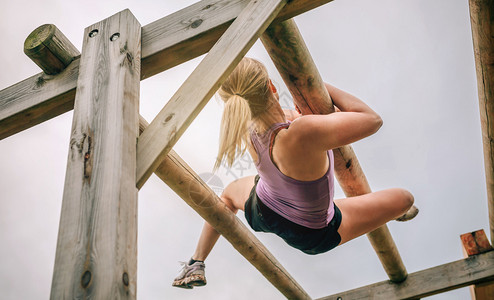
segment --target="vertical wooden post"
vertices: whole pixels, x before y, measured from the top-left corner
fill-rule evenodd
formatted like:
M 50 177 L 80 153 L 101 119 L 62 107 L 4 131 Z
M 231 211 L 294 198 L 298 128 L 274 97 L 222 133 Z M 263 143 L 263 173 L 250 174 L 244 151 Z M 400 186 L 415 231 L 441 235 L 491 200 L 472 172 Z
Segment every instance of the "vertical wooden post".
M 491 243 L 494 244 L 494 142 L 493 144 L 494 136 L 494 1 L 490 0 L 469 0 L 471 22 L 476 68 L 480 111 L 484 154 L 484 161 L 486 177 L 487 193 L 489 214 L 490 234 Z
M 469 257 L 492 251 L 494 251 L 488 240 L 483 229 L 472 232 L 460 235 L 463 251 L 465 257 Z M 494 281 L 490 280 L 492 281 L 488 281 L 476 284 L 470 286 L 471 300 L 490 300 L 494 299 Z
M 74 113 L 60 223 L 51 294 L 51 299 L 136 299 L 137 250 L 137 190 L 135 185 L 136 163 L 136 141 L 138 134 L 138 105 L 140 78 L 141 44 L 141 26 L 129 10 L 125 10 L 89 27 L 85 31 L 74 109 Z
M 293 96 L 294 101 L 304 114 L 326 114 L 334 112 L 333 104 L 303 39 L 294 21 L 290 19 L 282 23 L 270 26 L 261 37 L 262 42 Z M 371 189 L 354 152 L 350 145 L 334 149 L 335 161 L 335 174 L 343 190 L 348 197 L 370 193 Z M 395 282 L 400 282 L 406 279 L 407 272 L 399 253 L 387 226 L 385 224 L 367 235 L 390 279 Z

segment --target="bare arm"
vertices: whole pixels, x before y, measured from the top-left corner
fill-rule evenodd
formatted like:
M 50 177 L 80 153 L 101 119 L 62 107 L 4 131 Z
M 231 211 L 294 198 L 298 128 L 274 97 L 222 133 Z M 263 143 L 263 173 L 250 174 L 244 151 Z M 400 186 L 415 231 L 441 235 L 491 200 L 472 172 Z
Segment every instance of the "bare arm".
M 312 149 L 318 151 L 331 149 L 352 143 L 368 136 L 376 132 L 382 126 L 382 120 L 378 114 L 362 101 L 356 97 L 348 93 L 336 88 L 329 84 L 325 85 L 335 105 L 341 111 L 327 115 L 307 115 L 295 120 L 289 130 L 294 139 L 303 144 L 308 150 Z

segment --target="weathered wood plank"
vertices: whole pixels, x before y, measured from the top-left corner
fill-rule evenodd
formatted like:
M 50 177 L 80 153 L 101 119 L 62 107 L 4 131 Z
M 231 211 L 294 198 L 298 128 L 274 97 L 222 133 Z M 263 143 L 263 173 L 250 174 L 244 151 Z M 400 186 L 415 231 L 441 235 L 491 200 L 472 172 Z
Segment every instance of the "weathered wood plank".
M 331 300 L 342 299 L 347 300 L 368 299 L 416 299 L 426 297 L 473 284 L 488 281 L 494 279 L 494 251 L 489 252 L 417 272 L 409 274 L 406 280 L 401 283 L 395 283 L 388 281 L 384 281 L 352 290 L 321 298 L 318 300 Z
M 475 231 L 464 234 L 463 233 L 460 237 L 462 243 L 463 249 L 466 255 L 470 256 L 490 251 L 493 249 L 489 242 L 485 233 L 483 229 Z
M 303 114 L 326 114 L 334 112 L 333 103 L 301 35 L 294 21 L 288 20 L 282 23 L 271 25 L 260 38 L 290 91 L 296 104 Z M 370 193 L 371 189 L 357 159 L 352 147 L 348 145 L 334 150 L 335 162 L 335 174 L 343 190 L 348 197 Z M 368 234 L 370 240 L 390 279 L 397 282 L 402 281 L 406 278 L 407 272 L 387 226 L 383 226 Z
M 137 187 L 140 188 L 159 165 L 193 120 L 245 54 L 271 22 L 284 5 L 286 0 L 273 0 L 259 1 L 253 0 L 246 7 L 188 78 L 182 85 L 139 138 L 137 150 Z
M 143 27 L 143 69 L 142 77 L 146 78 L 172 67 L 208 52 L 233 21 L 248 4 L 250 0 L 204 0 L 196 3 L 186 8 Z M 288 3 L 278 15 L 273 22 L 279 22 L 327 3 L 333 0 L 302 1 L 296 0 Z
M 265 278 L 273 284 L 283 295 L 289 299 L 311 299 L 303 289 L 290 275 L 276 259 L 255 236 L 226 206 L 213 191 L 208 186 L 172 149 L 165 159 L 155 171 L 155 174 L 174 190 L 178 195 L 232 244 L 234 248 L 262 273 Z M 142 131 L 149 126 L 147 122 L 141 116 L 140 121 L 140 130 Z
M 493 144 L 494 136 L 494 1 L 488 0 L 469 0 L 471 24 L 475 58 L 478 88 L 480 113 L 482 133 L 487 193 L 489 214 L 490 234 L 491 243 L 494 245 L 494 142 Z
M 250 0 L 205 0 L 197 3 L 147 25 L 142 28 L 142 60 L 141 79 L 151 76 L 191 59 L 208 52 L 214 44 L 247 4 Z M 79 59 L 75 59 L 67 69 L 57 76 L 51 76 L 40 73 L 0 91 L 0 140 L 57 116 L 72 109 L 74 99 L 79 63 Z M 282 21 L 327 3 L 333 0 L 294 0 L 287 4 L 275 20 Z
M 135 186 L 136 154 L 136 141 L 138 134 L 138 105 L 140 78 L 140 58 L 141 26 L 129 10 L 124 11 L 86 28 L 77 89 L 65 184 L 51 293 L 51 299 L 136 299 L 137 251 L 137 190 Z

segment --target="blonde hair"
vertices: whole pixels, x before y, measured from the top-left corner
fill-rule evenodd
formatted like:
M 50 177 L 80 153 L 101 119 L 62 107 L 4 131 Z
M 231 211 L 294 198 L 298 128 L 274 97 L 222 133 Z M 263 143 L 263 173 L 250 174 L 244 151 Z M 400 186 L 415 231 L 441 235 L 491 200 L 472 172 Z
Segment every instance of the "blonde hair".
M 218 169 L 224 159 L 229 167 L 231 167 L 236 157 L 244 154 L 250 141 L 248 128 L 250 121 L 265 112 L 270 94 L 269 81 L 269 77 L 265 66 L 260 62 L 251 58 L 244 57 L 238 65 L 222 85 L 218 91 L 218 95 L 224 102 L 224 108 L 220 130 L 220 141 L 219 150 L 214 170 Z

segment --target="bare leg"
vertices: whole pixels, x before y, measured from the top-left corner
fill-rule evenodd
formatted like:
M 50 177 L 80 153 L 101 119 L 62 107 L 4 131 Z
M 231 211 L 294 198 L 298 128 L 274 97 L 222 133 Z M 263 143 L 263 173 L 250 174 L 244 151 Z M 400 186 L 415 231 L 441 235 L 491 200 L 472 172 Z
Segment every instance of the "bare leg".
M 413 195 L 404 189 L 395 188 L 380 191 L 359 196 L 342 199 L 336 199 L 335 203 L 341 211 L 342 215 L 342 221 L 338 231 L 342 239 L 341 244 L 346 242 L 380 227 L 387 222 L 396 218 L 404 214 L 412 205 L 414 201 Z
M 220 198 L 234 214 L 240 209 L 243 211 L 245 204 L 254 185 L 254 180 L 255 176 L 249 176 L 236 180 L 228 185 L 223 192 Z M 220 235 L 209 223 L 205 222 L 196 250 L 192 257 L 195 260 L 204 261 L 212 250 Z

